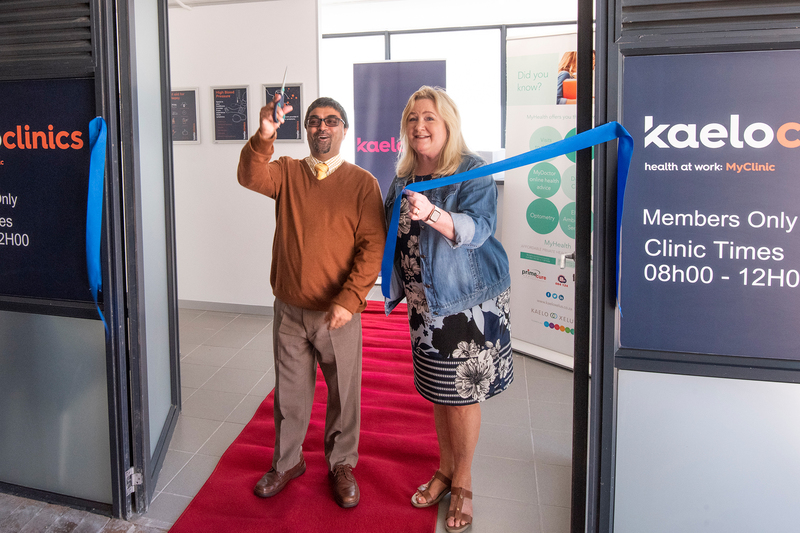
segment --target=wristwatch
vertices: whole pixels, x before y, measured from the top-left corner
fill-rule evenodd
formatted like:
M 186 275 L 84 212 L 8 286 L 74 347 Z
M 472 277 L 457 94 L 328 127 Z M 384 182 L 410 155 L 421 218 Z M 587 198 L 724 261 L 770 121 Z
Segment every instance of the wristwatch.
M 438 220 L 441 214 L 441 212 L 438 207 L 434 206 L 433 210 L 431 212 L 425 221 L 427 222 L 436 223 Z

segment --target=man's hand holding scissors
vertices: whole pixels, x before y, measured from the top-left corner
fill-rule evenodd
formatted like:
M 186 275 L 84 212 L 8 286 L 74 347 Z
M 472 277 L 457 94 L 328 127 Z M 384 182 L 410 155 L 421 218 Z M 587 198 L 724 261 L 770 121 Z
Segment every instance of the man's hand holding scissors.
M 261 108 L 260 113 L 260 123 L 259 134 L 263 140 L 269 140 L 274 136 L 276 131 L 285 121 L 285 116 L 293 109 L 292 106 L 283 102 L 286 82 L 286 76 L 288 72 L 288 65 L 285 70 L 281 90 L 274 95 L 272 102 Z
M 282 97 L 280 93 L 276 93 L 271 102 L 260 109 L 260 123 L 259 134 L 263 140 L 269 140 L 275 135 L 276 131 L 285 121 L 285 115 L 289 113 L 293 109 L 291 105 L 285 104 L 281 107 L 276 108 L 277 103 Z M 277 122 L 273 117 L 277 115 Z

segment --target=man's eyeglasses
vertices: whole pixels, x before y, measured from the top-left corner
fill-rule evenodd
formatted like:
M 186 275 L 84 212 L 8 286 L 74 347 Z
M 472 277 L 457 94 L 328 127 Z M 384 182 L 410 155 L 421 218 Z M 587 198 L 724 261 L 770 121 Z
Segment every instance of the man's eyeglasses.
M 324 120 L 325 125 L 332 128 L 338 126 L 339 122 L 344 122 L 344 120 L 336 116 L 331 115 L 324 118 L 314 115 L 306 117 L 306 127 L 319 127 Z

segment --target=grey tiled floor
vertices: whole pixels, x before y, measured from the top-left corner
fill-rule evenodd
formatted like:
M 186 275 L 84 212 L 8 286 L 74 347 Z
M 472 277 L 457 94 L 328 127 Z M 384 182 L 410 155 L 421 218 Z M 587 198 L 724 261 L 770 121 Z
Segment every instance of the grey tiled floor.
M 134 522 L 111 519 L 105 516 L 28 499 L 8 494 L 0 493 L 0 533 L 163 533 L 168 530 L 171 524 L 143 517 Z
M 159 478 L 150 511 L 127 529 L 108 529 L 108 523 L 86 532 L 115 531 L 137 532 L 162 531 L 174 523 L 214 469 L 220 457 L 241 431 L 274 385 L 271 336 L 271 317 L 182 309 L 180 313 L 182 397 L 182 411 Z M 509 390 L 483 403 L 481 435 L 473 465 L 474 533 L 526 532 L 539 533 L 567 533 L 569 529 L 571 462 L 572 373 L 525 356 L 515 355 L 515 380 Z M 0 494 L 0 533 L 11 514 Z M 443 521 L 449 502 L 447 497 L 440 505 L 437 533 L 444 532 Z M 369 297 L 380 300 L 379 290 L 374 289 Z

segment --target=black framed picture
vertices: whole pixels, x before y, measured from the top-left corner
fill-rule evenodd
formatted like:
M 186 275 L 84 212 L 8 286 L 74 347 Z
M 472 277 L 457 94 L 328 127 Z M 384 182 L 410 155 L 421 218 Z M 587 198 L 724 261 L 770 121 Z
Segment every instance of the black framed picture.
M 292 106 L 292 110 L 285 115 L 285 122 L 277 131 L 277 137 L 276 141 L 303 142 L 302 102 L 302 84 L 285 85 L 284 94 L 284 101 Z M 262 85 L 263 105 L 267 105 L 274 97 L 275 93 L 280 91 L 281 85 L 278 84 L 274 85 Z
M 246 142 L 249 136 L 248 129 L 248 87 L 234 86 L 232 87 L 212 87 L 213 95 L 214 129 L 214 143 L 235 142 Z
M 170 100 L 172 141 L 175 143 L 196 144 L 200 144 L 199 133 L 199 127 L 198 104 L 197 100 L 198 88 L 192 88 L 188 89 L 172 89 Z

